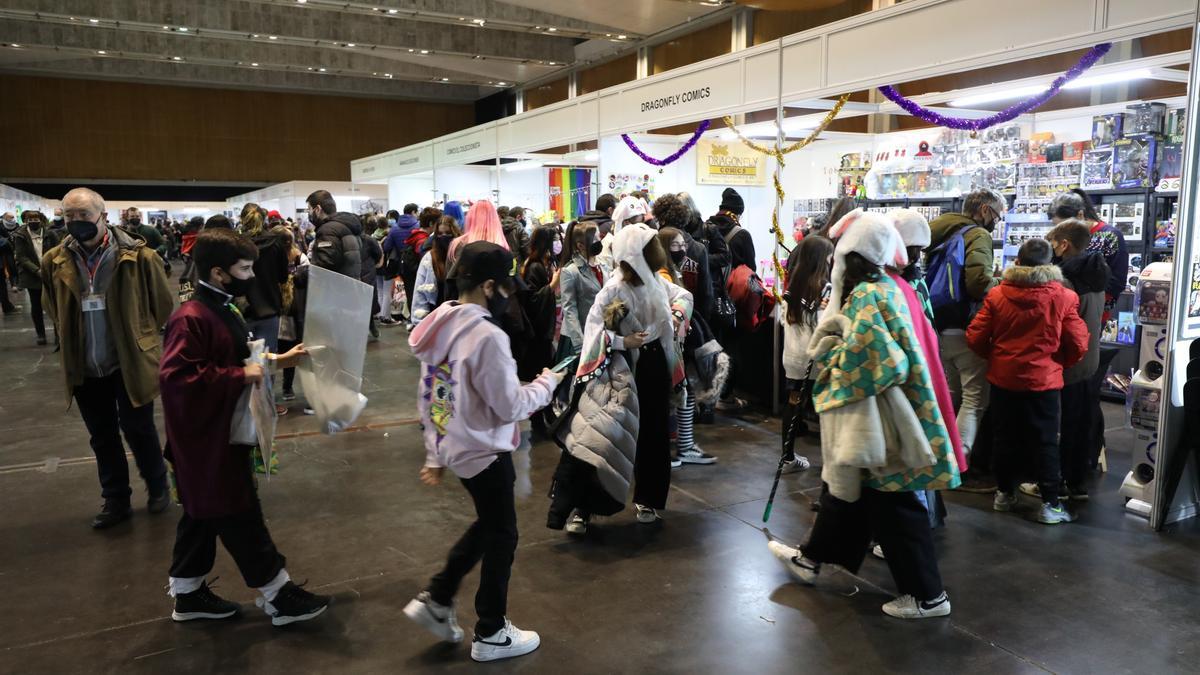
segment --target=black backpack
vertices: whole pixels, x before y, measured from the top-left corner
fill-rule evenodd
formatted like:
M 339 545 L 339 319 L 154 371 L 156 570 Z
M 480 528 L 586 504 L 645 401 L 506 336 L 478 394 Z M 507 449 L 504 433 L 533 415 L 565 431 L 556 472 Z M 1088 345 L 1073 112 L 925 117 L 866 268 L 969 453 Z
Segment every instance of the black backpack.
M 409 279 L 415 277 L 423 254 L 419 251 L 414 246 L 406 244 L 399 249 L 398 253 L 399 257 L 397 262 L 398 268 L 398 273 L 402 278 Z M 392 254 L 396 254 L 398 249 L 393 249 Z M 388 264 L 392 264 L 390 260 Z

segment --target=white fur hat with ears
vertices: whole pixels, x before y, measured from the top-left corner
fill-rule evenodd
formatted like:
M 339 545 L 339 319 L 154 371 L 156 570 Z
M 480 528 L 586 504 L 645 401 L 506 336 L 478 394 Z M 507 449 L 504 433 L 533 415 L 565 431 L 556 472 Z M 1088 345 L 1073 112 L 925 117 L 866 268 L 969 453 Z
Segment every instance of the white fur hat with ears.
M 836 242 L 831 280 L 832 284 L 831 301 L 828 305 L 826 315 L 840 312 L 846 256 L 852 252 L 879 266 L 892 266 L 900 270 L 908 265 L 907 254 L 899 233 L 889 217 L 881 213 L 865 212 L 860 208 L 845 215 L 831 228 L 830 233 Z
M 639 215 L 645 216 L 647 212 L 646 206 L 644 201 L 630 195 L 622 198 L 615 209 L 612 217 L 613 221 L 612 230 L 613 234 L 619 233 L 625 224 L 625 221 Z
M 895 227 L 898 232 L 905 247 L 918 246 L 923 249 L 928 247 L 931 242 L 931 231 L 927 219 L 920 213 L 912 209 L 900 209 L 887 213 L 892 219 Z

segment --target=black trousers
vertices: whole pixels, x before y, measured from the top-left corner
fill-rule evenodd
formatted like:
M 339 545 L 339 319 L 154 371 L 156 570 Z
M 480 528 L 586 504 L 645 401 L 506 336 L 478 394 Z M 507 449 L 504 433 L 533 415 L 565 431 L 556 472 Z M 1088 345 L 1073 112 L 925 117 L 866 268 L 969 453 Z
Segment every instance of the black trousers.
M 635 378 L 639 407 L 639 427 L 634 465 L 634 503 L 656 509 L 664 509 L 669 492 L 671 473 L 669 422 L 672 410 L 671 397 L 671 376 L 662 346 L 657 341 L 641 347 L 636 365 Z
M 990 406 L 995 409 L 994 424 L 994 471 L 999 491 L 1012 494 L 1025 467 L 1032 463 L 1043 502 L 1057 505 L 1061 478 L 1061 468 L 1057 435 L 1060 427 L 1060 390 L 1031 392 L 1011 391 L 993 385 Z
M 9 286 L 10 282 L 15 290 L 17 287 L 17 270 L 15 262 L 15 258 L 11 246 L 0 253 L 0 305 L 6 313 L 15 309 L 15 305 L 12 302 L 9 296 Z
M 128 503 L 131 496 L 128 465 L 121 439 L 122 433 L 133 455 L 140 474 L 152 496 L 157 496 L 167 489 L 166 468 L 157 431 L 154 423 L 153 402 L 136 408 L 129 399 L 119 370 L 103 378 L 85 378 L 83 384 L 74 388 L 74 397 L 90 437 L 90 444 L 97 460 L 97 466 L 103 499 Z
M 1093 389 L 1090 379 L 1064 386 L 1061 392 L 1060 458 L 1061 475 L 1064 482 L 1071 487 L 1080 487 L 1084 482 L 1090 466 L 1092 449 L 1095 444 L 1094 435 L 1095 429 L 1092 417 L 1094 404 L 1099 401 L 1099 391 Z
M 215 559 L 217 537 L 233 558 L 247 586 L 257 588 L 267 585 L 284 569 L 287 560 L 277 550 L 271 538 L 264 520 L 261 505 L 255 492 L 253 507 L 246 511 L 222 517 L 199 519 L 192 517 L 185 512 L 178 523 L 171 567 L 169 575 L 178 578 L 204 577 L 211 572 Z M 253 483 L 253 477 L 247 464 L 246 480 Z
M 854 503 L 840 500 L 826 490 L 822 492 L 819 511 L 808 542 L 801 546 L 804 556 L 812 561 L 839 565 L 853 573 L 857 573 L 873 540 L 880 544 L 900 595 L 911 595 L 918 600 L 929 601 L 941 595 L 943 589 L 926 508 L 913 492 L 885 492 L 863 487 L 860 499 Z
M 483 637 L 491 636 L 505 626 L 508 586 L 518 538 L 518 532 L 513 489 L 515 476 L 511 453 L 500 453 L 490 466 L 478 475 L 461 481 L 474 501 L 477 518 L 452 548 L 444 568 L 433 577 L 427 589 L 435 603 L 450 605 L 464 577 L 482 560 L 480 584 L 475 597 L 475 607 L 478 618 L 474 634 Z
M 44 339 L 46 335 L 41 297 L 42 291 L 40 287 L 36 289 L 27 289 L 31 311 L 31 316 L 37 336 Z
M 1089 467 L 1095 467 L 1098 463 L 1101 448 L 1105 445 L 1105 427 L 1106 423 L 1101 405 L 1100 392 L 1107 375 L 1110 365 L 1119 352 L 1119 348 L 1113 347 L 1101 347 L 1100 352 L 1100 360 L 1097 370 L 1090 379 L 1093 397 L 1091 402 L 1092 414 L 1092 445 L 1089 449 Z

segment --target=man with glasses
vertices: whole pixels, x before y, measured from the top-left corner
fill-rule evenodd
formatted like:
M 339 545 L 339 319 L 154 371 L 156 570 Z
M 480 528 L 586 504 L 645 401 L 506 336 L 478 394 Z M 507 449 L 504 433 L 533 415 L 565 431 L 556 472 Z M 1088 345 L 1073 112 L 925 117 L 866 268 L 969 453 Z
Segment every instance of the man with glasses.
M 147 508 L 152 513 L 163 513 L 170 504 L 166 469 L 155 424 L 153 402 L 158 394 L 158 368 L 162 350 L 160 333 L 174 306 L 161 261 L 142 239 L 106 222 L 103 197 L 88 188 L 75 188 L 62 201 L 67 234 L 63 242 L 46 253 L 40 263 L 42 300 L 60 338 L 60 356 L 68 400 L 74 399 L 90 435 L 90 443 L 96 458 L 104 505 L 91 524 L 96 529 L 106 529 L 127 520 L 132 514 L 128 465 L 121 439 L 123 433 L 149 493 Z
M 965 292 L 961 301 L 934 308 L 935 326 L 939 333 L 940 353 L 943 366 L 954 400 L 958 402 L 957 423 L 964 451 L 970 453 L 988 402 L 990 386 L 986 378 L 988 362 L 971 351 L 966 344 L 965 330 L 987 294 L 998 282 L 994 275 L 993 232 L 1008 210 L 1006 198 L 995 190 L 984 188 L 966 194 L 962 213 L 945 213 L 930 222 L 931 242 L 926 251 L 927 257 L 940 246 L 955 235 L 961 233 L 964 249 L 961 284 Z M 964 476 L 964 490 L 971 491 L 994 490 L 994 485 L 970 485 Z

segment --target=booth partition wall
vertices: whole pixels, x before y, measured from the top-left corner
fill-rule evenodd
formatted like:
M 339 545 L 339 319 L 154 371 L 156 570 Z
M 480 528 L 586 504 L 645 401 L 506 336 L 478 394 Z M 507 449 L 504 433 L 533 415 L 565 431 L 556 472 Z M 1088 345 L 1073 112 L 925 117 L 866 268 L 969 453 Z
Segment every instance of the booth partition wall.
M 833 198 L 851 195 L 867 209 L 919 208 L 930 218 L 961 206 L 961 196 L 977 186 L 993 187 L 1010 196 L 1010 210 L 994 241 L 996 270 L 1010 264 L 1021 241 L 1050 229 L 1045 210 L 1055 193 L 1078 185 L 1090 193 L 1105 219 L 1123 232 L 1131 253 L 1131 283 L 1102 339 L 1116 351 L 1107 396 L 1145 404 L 1131 424 L 1138 430 L 1134 459 L 1152 470 L 1110 464 L 1108 471 L 1132 474 L 1122 492 L 1145 509 L 1154 528 L 1196 514 L 1196 466 L 1183 426 L 1190 341 L 1200 334 L 1200 250 L 1193 241 L 1198 144 L 1188 121 L 1195 119 L 1193 41 L 1197 7 L 1194 0 L 1007 0 L 911 0 L 766 43 L 585 94 L 447 136 L 351 162 L 352 181 L 386 186 L 390 204 L 487 198 L 569 218 L 601 193 L 688 191 L 706 216 L 716 212 L 723 189 L 733 186 L 745 200 L 743 224 L 754 237 L 760 275 L 768 287 L 778 280 L 772 254 L 786 257 L 795 223 L 826 209 Z M 916 119 L 877 90 L 887 85 L 931 113 L 960 118 L 986 118 L 1044 90 L 1097 47 L 1111 43 L 1086 73 L 1044 104 L 975 134 Z M 1134 301 L 1143 275 L 1166 274 L 1172 303 L 1167 317 Z M 781 167 L 772 149 L 800 142 L 818 129 L 818 140 L 784 156 Z M 726 123 L 726 118 L 755 146 L 744 143 Z

